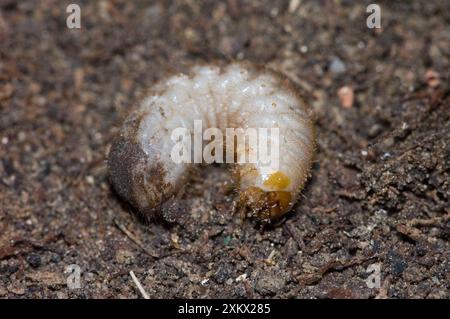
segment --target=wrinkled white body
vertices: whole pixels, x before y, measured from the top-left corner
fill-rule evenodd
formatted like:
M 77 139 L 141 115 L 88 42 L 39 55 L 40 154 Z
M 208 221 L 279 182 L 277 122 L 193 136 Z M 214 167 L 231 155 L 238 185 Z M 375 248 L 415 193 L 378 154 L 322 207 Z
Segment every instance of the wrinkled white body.
M 279 157 L 279 170 L 289 177 L 292 182 L 285 190 L 297 194 L 305 182 L 311 161 L 314 136 L 312 126 L 304 106 L 292 90 L 280 86 L 280 78 L 269 72 L 252 72 L 238 64 L 232 64 L 224 69 L 214 66 L 195 67 L 190 75 L 175 75 L 156 84 L 152 95 L 145 98 L 140 107 L 142 112 L 149 110 L 148 115 L 143 118 L 139 129 L 138 138 L 145 153 L 151 148 L 160 151 L 161 161 L 166 165 L 168 183 L 177 184 L 186 175 L 187 164 L 177 164 L 169 158 L 175 142 L 171 140 L 171 132 L 178 127 L 185 127 L 193 133 L 194 120 L 202 120 L 205 127 L 216 127 L 222 130 L 226 128 L 267 128 L 278 127 L 280 132 Z M 272 190 L 263 185 L 269 173 L 262 170 L 258 173 L 241 179 L 241 188 L 255 186 L 267 191 Z M 254 168 L 260 168 L 257 163 Z

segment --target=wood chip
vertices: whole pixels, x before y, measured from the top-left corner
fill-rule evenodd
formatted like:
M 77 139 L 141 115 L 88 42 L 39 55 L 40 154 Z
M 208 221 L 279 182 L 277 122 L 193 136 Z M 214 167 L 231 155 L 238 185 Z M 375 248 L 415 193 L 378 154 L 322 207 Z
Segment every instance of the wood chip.
M 340 88 L 337 93 L 340 100 L 340 103 L 342 107 L 346 108 L 350 108 L 353 106 L 354 100 L 354 92 L 351 86 L 344 86 Z

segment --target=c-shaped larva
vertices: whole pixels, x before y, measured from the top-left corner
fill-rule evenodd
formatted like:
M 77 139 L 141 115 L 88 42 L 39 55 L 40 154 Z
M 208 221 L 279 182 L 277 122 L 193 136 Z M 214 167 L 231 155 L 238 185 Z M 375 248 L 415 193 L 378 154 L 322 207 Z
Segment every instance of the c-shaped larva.
M 134 111 L 127 117 L 117 137 L 112 144 L 108 157 L 108 168 L 111 180 L 117 192 L 145 215 L 152 215 L 169 208 L 186 181 L 191 164 L 174 161 L 171 154 L 177 141 L 172 139 L 173 130 L 182 127 L 193 135 L 194 121 L 202 120 L 203 128 L 213 127 L 225 133 L 226 128 L 278 128 L 279 136 L 277 167 L 268 167 L 260 162 L 233 164 L 239 187 L 239 203 L 246 211 L 250 211 L 262 219 L 273 219 L 281 216 L 290 210 L 297 199 L 310 173 L 315 145 L 315 137 L 313 124 L 308 114 L 308 110 L 293 83 L 276 72 L 244 63 L 233 63 L 226 66 L 206 65 L 193 67 L 187 73 L 171 76 L 156 83 Z M 252 145 L 236 149 L 236 157 L 254 152 Z M 225 148 L 231 147 L 224 142 Z

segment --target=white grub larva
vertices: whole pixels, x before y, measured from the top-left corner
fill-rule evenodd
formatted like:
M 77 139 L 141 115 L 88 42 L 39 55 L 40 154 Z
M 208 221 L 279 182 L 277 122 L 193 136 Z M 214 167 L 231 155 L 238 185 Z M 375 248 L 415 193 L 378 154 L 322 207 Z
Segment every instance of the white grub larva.
M 175 162 L 171 157 L 171 152 L 175 144 L 171 137 L 175 128 L 183 127 L 193 133 L 194 121 L 201 120 L 204 127 L 213 127 L 224 131 L 228 128 L 279 128 L 279 155 L 277 169 L 267 170 L 267 166 L 258 163 L 237 163 L 232 165 L 232 171 L 235 175 L 239 188 L 239 204 L 241 209 L 265 220 L 277 218 L 288 212 L 296 201 L 310 173 L 315 146 L 314 128 L 307 109 L 294 84 L 282 75 L 267 69 L 244 63 L 233 63 L 226 66 L 206 65 L 192 67 L 186 74 L 177 74 L 164 79 L 154 85 L 135 109 L 126 119 L 118 135 L 112 144 L 108 157 L 108 169 L 112 183 L 117 193 L 128 201 L 146 216 L 153 216 L 176 207 L 177 196 L 185 185 L 191 164 Z M 236 157 L 242 156 L 238 152 L 249 152 L 249 146 L 236 150 Z M 230 145 L 224 145 L 225 149 Z

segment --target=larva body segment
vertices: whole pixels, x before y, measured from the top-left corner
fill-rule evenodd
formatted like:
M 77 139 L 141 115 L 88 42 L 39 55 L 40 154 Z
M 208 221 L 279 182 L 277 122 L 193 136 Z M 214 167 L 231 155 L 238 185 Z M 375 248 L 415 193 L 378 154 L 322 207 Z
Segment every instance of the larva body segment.
M 176 163 L 170 155 L 176 143 L 171 137 L 174 130 L 181 127 L 193 134 L 195 121 L 202 120 L 203 129 L 214 127 L 223 132 L 228 128 L 279 128 L 277 167 L 265 165 L 261 162 L 237 164 L 233 165 L 240 189 L 239 203 L 263 219 L 271 219 L 279 217 L 291 209 L 306 181 L 311 167 L 314 150 L 314 129 L 306 108 L 291 82 L 274 72 L 246 64 L 234 64 L 223 67 L 215 66 L 202 66 L 194 67 L 186 74 L 180 74 L 166 78 L 158 82 L 125 121 L 119 135 L 113 143 L 108 158 L 108 168 L 113 185 L 118 193 L 145 214 L 153 214 L 164 208 L 184 186 L 191 163 Z M 245 148 L 236 148 L 236 157 L 248 156 L 258 148 L 247 144 Z M 274 137 L 270 136 L 269 141 L 273 142 Z

